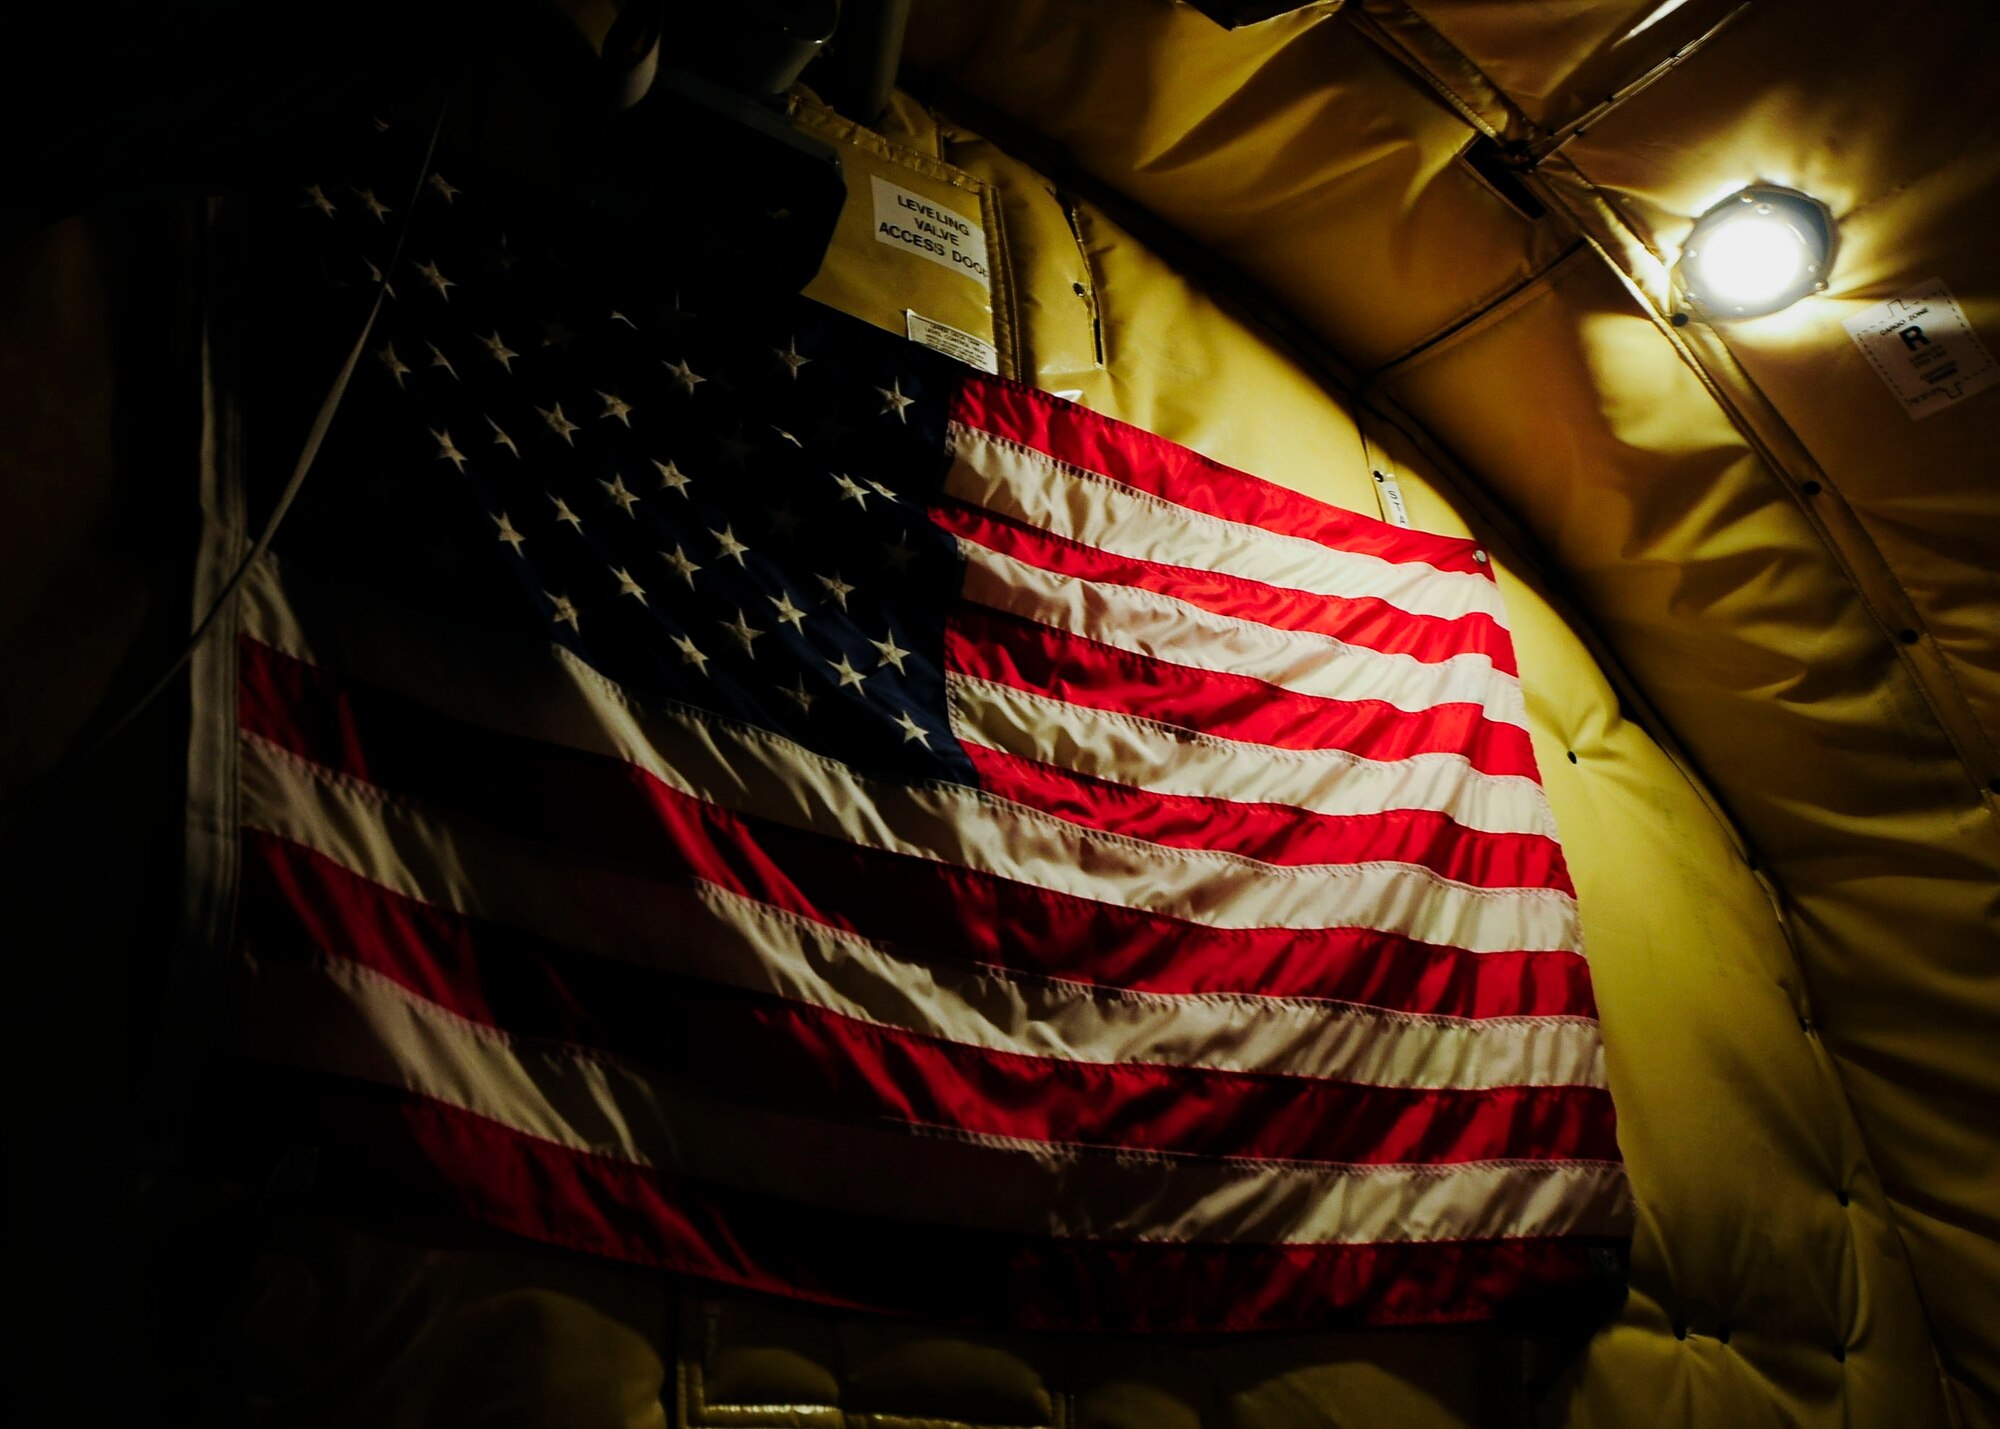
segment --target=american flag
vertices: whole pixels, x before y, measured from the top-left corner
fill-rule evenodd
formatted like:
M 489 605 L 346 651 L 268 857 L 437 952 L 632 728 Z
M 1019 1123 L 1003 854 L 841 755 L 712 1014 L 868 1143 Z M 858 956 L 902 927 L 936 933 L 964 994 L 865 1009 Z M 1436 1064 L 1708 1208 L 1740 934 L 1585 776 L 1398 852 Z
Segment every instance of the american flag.
M 325 177 L 258 210 L 268 292 L 257 327 L 276 351 L 315 303 L 347 323 L 380 280 L 391 295 L 302 506 L 244 588 L 239 635 L 242 1031 L 250 1057 L 280 1068 L 323 1144 L 329 1182 L 538 1241 L 742 1287 L 850 1307 L 1040 1327 L 1169 1331 L 1485 1319 L 1519 1296 L 1614 1276 L 1631 1217 L 1573 894 L 1525 731 L 1520 684 L 1491 566 L 1474 542 L 1399 529 L 1328 506 L 802 300 L 759 302 L 616 256 L 442 160 L 409 215 L 387 187 Z

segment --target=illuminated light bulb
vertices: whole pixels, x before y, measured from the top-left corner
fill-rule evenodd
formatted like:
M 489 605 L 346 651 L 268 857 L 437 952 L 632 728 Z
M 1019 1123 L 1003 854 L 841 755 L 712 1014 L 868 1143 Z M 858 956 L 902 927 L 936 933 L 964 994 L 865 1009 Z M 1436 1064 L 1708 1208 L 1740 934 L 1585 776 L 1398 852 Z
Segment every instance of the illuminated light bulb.
M 1750 214 L 1723 225 L 1707 238 L 1698 256 L 1700 282 L 1707 296 L 1726 305 L 1760 304 L 1792 287 L 1807 262 L 1797 235 L 1791 227 L 1778 219 Z
M 1777 311 L 1813 291 L 1824 288 L 1833 238 L 1832 218 L 1818 201 L 1788 190 L 1758 186 L 1733 196 L 1698 220 L 1685 245 L 1674 276 L 1697 314 L 1711 321 L 1758 316 Z

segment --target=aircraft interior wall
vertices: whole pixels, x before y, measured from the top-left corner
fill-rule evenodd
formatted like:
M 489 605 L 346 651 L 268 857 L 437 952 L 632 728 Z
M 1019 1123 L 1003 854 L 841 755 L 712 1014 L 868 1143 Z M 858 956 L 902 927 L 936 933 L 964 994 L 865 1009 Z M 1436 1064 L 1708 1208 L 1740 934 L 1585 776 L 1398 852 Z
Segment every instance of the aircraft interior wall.
M 840 152 L 850 198 L 809 296 L 897 334 L 926 319 L 986 347 L 998 371 L 1344 509 L 1376 515 L 1388 477 L 1417 530 L 1475 537 L 1491 556 L 1515 635 L 1534 751 L 1574 877 L 1637 1216 L 1627 1299 L 1612 1321 L 1568 1342 L 1473 1330 L 1344 1331 L 1195 1341 L 1037 1336 L 896 1323 L 706 1290 L 546 1252 L 439 1244 L 305 1210 L 270 1185 L 220 1196 L 168 1176 L 130 1194 L 84 1150 L 133 1073 L 113 1035 L 42 1133 L 82 1168 L 62 1224 L 75 1237 L 122 1205 L 126 1229 L 84 1259 L 129 1281 L 100 1351 L 150 1337 L 128 1360 L 257 1424 L 799 1425 L 868 1429 L 1174 1429 L 1221 1425 L 2000 1425 L 2000 752 L 2000 393 L 1913 420 L 1841 327 L 1844 319 L 1940 278 L 1988 345 L 2000 342 L 2000 24 L 1973 0 L 1925 7 L 1373 0 L 1320 4 L 1237 30 L 1164 0 L 1014 0 L 916 6 L 897 94 L 871 125 L 795 90 L 791 122 Z M 197 250 L 182 209 L 157 206 L 15 240 L 4 335 L 7 483 L 17 512 L 4 569 L 10 784 L 52 764 L 178 645 L 195 512 L 188 464 L 143 455 L 155 433 L 187 450 L 201 438 L 178 389 L 132 376 L 196 327 L 169 275 Z M 50 890 L 90 869 L 133 868 L 127 896 L 87 909 L 70 959 L 33 984 L 56 1022 L 95 1002 L 121 1027 L 143 1023 L 160 990 L 148 959 L 175 919 L 182 711 L 164 709 L 82 777 L 52 823 L 6 827 L 11 863 Z M 1673 323 L 1668 265 L 1694 214 L 1748 181 L 1794 185 L 1830 206 L 1841 240 L 1828 288 L 1783 313 L 1738 324 Z M 990 269 L 983 283 L 878 237 L 869 197 L 881 183 L 978 220 Z M 155 1329 L 180 1283 L 201 1284 L 202 1331 Z M 1500 188 L 1467 157 L 1482 142 L 1536 160 Z M 103 825 L 135 788 L 153 802 Z

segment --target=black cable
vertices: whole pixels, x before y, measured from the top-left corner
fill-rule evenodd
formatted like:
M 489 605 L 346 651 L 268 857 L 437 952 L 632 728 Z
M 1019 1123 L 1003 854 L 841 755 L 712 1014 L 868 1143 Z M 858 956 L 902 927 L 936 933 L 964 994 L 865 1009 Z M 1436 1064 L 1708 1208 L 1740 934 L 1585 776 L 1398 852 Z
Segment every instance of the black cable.
M 441 103 L 405 210 L 406 216 L 363 325 L 321 403 L 290 476 L 246 555 L 196 624 L 186 643 L 165 670 L 130 706 L 83 747 L 0 803 L 0 819 L 10 818 L 71 777 L 117 739 L 169 689 L 194 656 L 274 538 L 303 486 L 381 311 L 391 277 L 397 270 L 431 166 L 450 102 L 449 96 Z

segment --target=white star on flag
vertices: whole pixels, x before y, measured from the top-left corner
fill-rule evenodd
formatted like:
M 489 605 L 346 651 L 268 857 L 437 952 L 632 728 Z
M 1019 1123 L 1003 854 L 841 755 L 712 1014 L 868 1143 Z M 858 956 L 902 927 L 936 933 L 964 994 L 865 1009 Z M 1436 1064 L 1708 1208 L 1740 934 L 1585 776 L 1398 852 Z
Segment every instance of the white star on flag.
M 734 559 L 740 567 L 744 565 L 743 556 L 750 548 L 735 537 L 732 526 L 726 525 L 719 530 L 710 529 L 710 534 L 716 539 L 719 549 L 717 555 Z
M 493 359 L 499 362 L 503 369 L 511 375 L 511 360 L 520 355 L 508 347 L 496 329 L 490 336 L 479 339 Z
M 847 608 L 847 596 L 858 588 L 844 581 L 837 571 L 831 576 L 815 574 L 815 578 L 826 590 L 829 598 L 843 610 Z
M 795 629 L 802 633 L 806 612 L 795 605 L 791 600 L 787 592 L 774 597 L 768 597 L 775 609 L 780 622 L 793 625 Z
M 778 503 L 768 509 L 772 529 L 779 534 L 790 535 L 796 532 L 801 526 L 801 518 L 789 503 Z
M 437 443 L 437 458 L 452 461 L 456 470 L 463 471 L 467 460 L 456 447 L 447 429 L 431 429 L 430 434 Z
M 633 596 L 643 605 L 647 604 L 646 593 L 624 568 L 612 567 L 612 573 L 619 584 L 620 594 Z
M 690 395 L 694 392 L 695 388 L 706 379 L 693 371 L 684 359 L 681 363 L 662 362 L 674 376 L 674 380 Z
M 561 404 L 557 403 L 552 409 L 534 409 L 541 415 L 548 427 L 564 440 L 567 445 L 574 446 L 573 433 L 579 429 L 577 425 L 569 420 L 562 411 Z
M 891 630 L 886 640 L 880 641 L 870 639 L 869 643 L 879 652 L 879 663 L 883 665 L 892 665 L 900 673 L 906 673 L 904 658 L 913 652 L 899 646 Z
M 705 668 L 708 658 L 694 643 L 691 639 L 685 636 L 672 636 L 671 640 L 681 653 L 684 663 L 696 665 L 698 673 L 705 673 Z
M 780 692 L 798 704 L 802 713 L 808 712 L 816 695 L 805 688 L 802 678 L 795 678 L 793 685 L 779 687 Z
M 865 677 L 863 673 L 853 668 L 847 656 L 843 654 L 839 661 L 826 661 L 838 676 L 838 685 L 843 688 L 861 686 Z
M 445 301 L 449 301 L 448 288 L 457 285 L 443 274 L 436 263 L 433 261 L 415 265 L 417 271 L 439 294 Z
M 609 482 L 599 479 L 598 484 L 605 490 L 610 501 L 620 507 L 628 517 L 637 518 L 634 509 L 640 498 L 626 487 L 620 475 Z
M 391 375 L 399 389 L 404 386 L 403 378 L 413 370 L 402 362 L 396 353 L 392 342 L 385 342 L 383 346 L 376 351 L 375 355 Z
M 694 584 L 693 575 L 703 568 L 686 555 L 682 547 L 677 545 L 671 554 L 661 553 L 662 559 L 676 570 L 687 582 L 691 589 Z
M 764 632 L 749 625 L 747 621 L 747 612 L 739 608 L 736 620 L 732 622 L 718 622 L 722 628 L 740 643 L 746 654 L 752 654 L 752 643 Z
M 661 462 L 654 458 L 653 463 L 660 475 L 662 489 L 670 489 L 684 496 L 691 479 L 679 469 L 673 461 Z
M 900 422 L 907 426 L 906 410 L 915 400 L 901 392 L 899 379 L 893 379 L 889 389 L 875 388 L 884 400 L 880 415 L 895 415 Z

